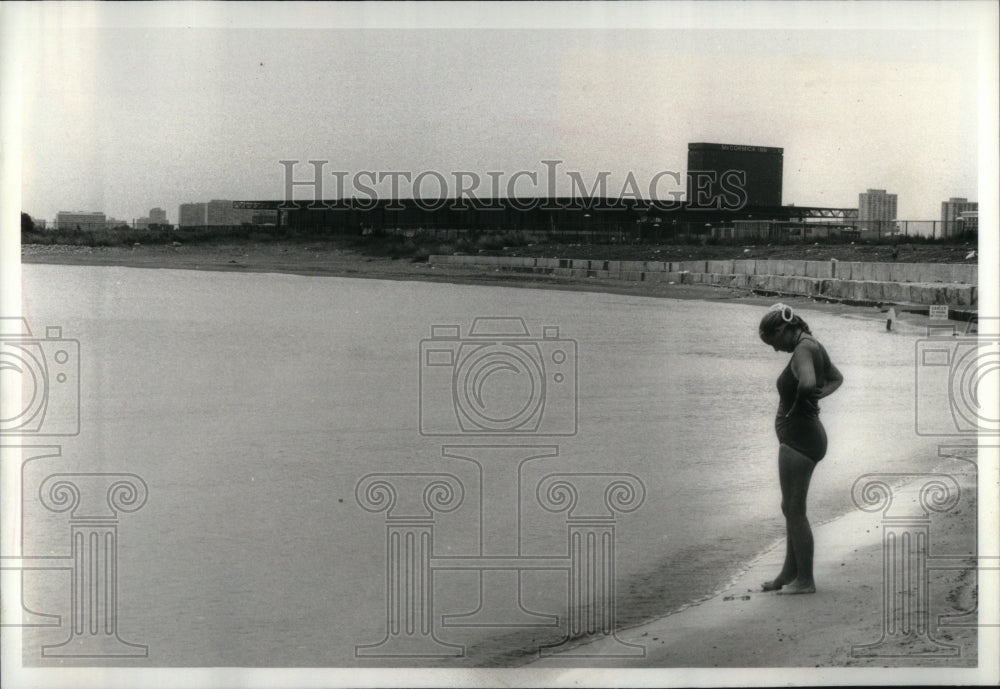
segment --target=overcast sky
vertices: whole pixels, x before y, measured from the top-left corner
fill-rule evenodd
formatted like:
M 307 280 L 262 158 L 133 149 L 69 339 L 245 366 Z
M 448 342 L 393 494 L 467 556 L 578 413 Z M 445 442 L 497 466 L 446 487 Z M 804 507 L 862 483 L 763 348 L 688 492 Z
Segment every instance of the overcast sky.
M 279 10 L 280 23 L 217 7 L 207 16 L 189 9 L 179 21 L 163 22 L 163 11 L 120 23 L 123 7 L 103 5 L 74 13 L 54 7 L 36 10 L 19 27 L 22 79 L 22 208 L 35 217 L 52 219 L 59 210 L 91 210 L 129 221 L 161 206 L 176 223 L 179 203 L 215 199 L 280 199 L 285 193 L 283 159 L 301 160 L 296 176 L 310 178 L 309 158 L 326 160 L 325 196 L 339 196 L 332 171 L 345 171 L 347 182 L 360 171 L 440 172 L 455 192 L 454 172 L 468 171 L 483 178 L 477 196 L 490 196 L 489 173 L 501 174 L 501 192 L 517 170 L 536 173 L 538 184 L 522 175 L 515 190 L 547 194 L 545 160 L 560 160 L 556 192 L 569 192 L 568 170 L 577 172 L 588 185 L 605 170 L 609 195 L 618 194 L 631 172 L 643 196 L 659 171 L 685 172 L 688 142 L 751 144 L 784 148 L 783 201 L 800 205 L 857 207 L 858 193 L 876 187 L 898 194 L 900 219 L 937 219 L 941 201 L 955 195 L 977 200 L 977 117 L 983 5 L 952 8 L 891 3 L 834 23 L 820 6 L 742 5 L 722 14 L 715 8 L 669 3 L 653 16 L 624 22 L 566 3 L 560 12 L 587 14 L 591 28 L 426 29 L 427 24 L 447 22 L 449 8 L 427 10 L 419 28 L 376 28 L 391 23 L 392 13 L 332 7 Z M 528 7 L 520 7 L 515 25 L 554 25 Z M 421 190 L 437 197 L 438 182 L 427 177 Z M 659 192 L 667 191 L 671 178 L 660 178 Z M 242 23 L 269 28 L 220 28 Z

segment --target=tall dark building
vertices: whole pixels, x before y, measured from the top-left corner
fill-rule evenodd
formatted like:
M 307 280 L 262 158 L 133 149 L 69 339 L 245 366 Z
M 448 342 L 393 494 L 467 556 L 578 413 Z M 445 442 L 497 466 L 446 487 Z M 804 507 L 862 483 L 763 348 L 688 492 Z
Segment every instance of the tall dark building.
M 782 201 L 783 148 L 743 145 L 707 143 L 689 143 L 687 166 L 688 176 L 687 200 L 689 207 L 725 210 L 736 210 L 749 207 L 780 207 Z

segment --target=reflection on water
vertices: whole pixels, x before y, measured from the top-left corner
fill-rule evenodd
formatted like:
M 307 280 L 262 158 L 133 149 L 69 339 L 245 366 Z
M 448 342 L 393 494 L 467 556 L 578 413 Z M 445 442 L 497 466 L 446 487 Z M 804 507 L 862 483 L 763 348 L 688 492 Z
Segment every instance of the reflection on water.
M 458 475 L 465 489 L 463 506 L 435 518 L 434 556 L 549 556 L 567 551 L 566 515 L 541 509 L 534 488 L 548 473 L 625 473 L 640 478 L 646 492 L 643 507 L 615 518 L 618 622 L 627 623 L 664 613 L 714 590 L 744 562 L 783 534 L 772 420 L 778 402 L 774 382 L 787 360 L 756 339 L 760 307 L 555 291 L 281 275 L 25 265 L 26 314 L 35 330 L 56 324 L 81 343 L 82 434 L 63 442 L 63 458 L 25 469 L 25 485 L 37 485 L 50 471 L 126 471 L 142 475 L 150 490 L 147 505 L 120 521 L 119 626 L 123 638 L 149 644 L 151 665 L 310 666 L 381 664 L 378 659 L 354 659 L 354 646 L 378 642 L 385 634 L 386 514 L 362 511 L 354 492 L 360 478 L 370 473 L 437 472 Z M 559 326 L 559 338 L 576 342 L 579 431 L 570 437 L 435 437 L 420 435 L 421 343 L 437 324 L 459 325 L 463 337 L 478 316 L 520 316 L 538 342 L 545 326 Z M 803 314 L 845 375 L 845 386 L 822 406 L 831 449 L 815 474 L 809 509 L 815 522 L 850 509 L 850 485 L 861 473 L 931 467 L 935 448 L 913 433 L 914 337 L 886 334 L 877 323 L 816 313 Z M 440 627 L 440 615 L 461 615 L 475 610 L 481 579 L 473 570 L 435 573 L 435 632 L 442 641 L 469 645 L 473 664 L 501 649 L 529 648 L 554 630 Z M 66 552 L 66 516 L 46 512 L 30 498 L 24 506 L 26 554 Z M 541 614 L 567 615 L 565 572 L 543 570 L 523 574 L 521 606 Z M 559 445 L 556 455 L 511 468 L 509 459 L 461 460 L 441 446 L 480 444 Z M 26 584 L 29 600 L 39 609 L 68 606 L 68 573 L 55 571 Z M 66 631 L 31 630 L 25 641 L 58 644 Z

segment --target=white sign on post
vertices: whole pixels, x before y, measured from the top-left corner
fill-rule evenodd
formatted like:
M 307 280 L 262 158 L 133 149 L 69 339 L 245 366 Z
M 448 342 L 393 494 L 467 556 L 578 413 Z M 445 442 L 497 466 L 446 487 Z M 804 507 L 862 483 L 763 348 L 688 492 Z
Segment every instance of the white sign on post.
M 947 305 L 931 305 L 929 308 L 929 318 L 932 320 L 948 320 L 949 317 Z

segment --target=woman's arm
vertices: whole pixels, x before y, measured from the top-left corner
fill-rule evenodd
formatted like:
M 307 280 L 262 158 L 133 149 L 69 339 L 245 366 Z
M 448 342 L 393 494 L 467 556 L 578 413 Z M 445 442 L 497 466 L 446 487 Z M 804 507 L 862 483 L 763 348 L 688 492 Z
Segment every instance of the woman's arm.
M 786 415 L 790 417 L 797 413 L 802 405 L 815 398 L 818 391 L 813 355 L 810 346 L 797 346 L 794 351 L 791 362 L 792 373 L 797 378 L 797 387 L 796 398 L 791 408 Z
M 843 377 L 840 371 L 831 362 L 826 372 L 826 380 L 824 386 L 817 391 L 817 398 L 820 399 L 826 397 L 831 394 L 839 388 L 843 382 Z

